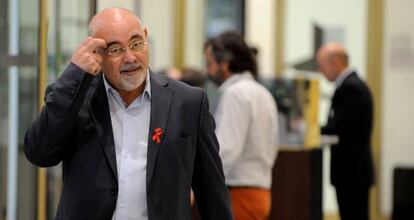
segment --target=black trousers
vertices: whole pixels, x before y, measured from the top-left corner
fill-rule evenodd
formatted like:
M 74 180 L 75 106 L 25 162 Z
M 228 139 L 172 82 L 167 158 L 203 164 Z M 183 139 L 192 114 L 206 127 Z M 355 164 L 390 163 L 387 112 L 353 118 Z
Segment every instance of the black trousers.
M 351 186 L 335 186 L 337 197 L 338 204 L 341 218 L 341 220 L 369 220 L 369 187 Z

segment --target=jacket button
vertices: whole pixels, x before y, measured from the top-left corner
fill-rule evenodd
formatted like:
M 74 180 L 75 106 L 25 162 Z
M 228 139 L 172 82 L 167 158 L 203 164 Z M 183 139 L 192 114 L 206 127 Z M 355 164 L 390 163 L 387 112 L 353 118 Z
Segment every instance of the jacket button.
M 113 187 L 110 191 L 111 196 L 115 196 L 117 192 L 118 191 L 114 188 Z

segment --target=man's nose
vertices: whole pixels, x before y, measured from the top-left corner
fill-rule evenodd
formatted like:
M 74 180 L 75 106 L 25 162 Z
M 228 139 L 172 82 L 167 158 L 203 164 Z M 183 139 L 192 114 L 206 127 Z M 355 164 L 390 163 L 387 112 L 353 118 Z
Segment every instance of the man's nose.
M 136 61 L 136 59 L 137 59 L 135 54 L 128 48 L 127 48 L 124 53 L 124 60 L 125 62 L 129 62 L 131 63 Z

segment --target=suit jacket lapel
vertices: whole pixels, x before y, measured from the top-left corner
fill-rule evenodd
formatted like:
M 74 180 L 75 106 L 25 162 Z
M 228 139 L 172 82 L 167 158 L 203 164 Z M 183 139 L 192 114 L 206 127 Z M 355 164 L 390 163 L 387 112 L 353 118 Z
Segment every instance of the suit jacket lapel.
M 165 134 L 167 131 L 166 125 L 172 101 L 172 91 L 167 88 L 168 82 L 164 79 L 156 74 L 150 73 L 151 87 L 151 107 L 150 122 L 148 138 L 147 167 L 147 183 L 148 185 L 153 174 L 153 173 L 158 152 L 161 144 L 163 143 Z M 108 102 L 102 75 L 96 77 L 96 78 L 91 86 L 95 88 L 95 90 L 90 90 L 88 94 L 88 100 L 92 100 L 88 103 L 88 108 L 95 125 L 96 125 L 96 129 L 102 143 L 103 149 L 108 162 L 115 177 L 117 180 L 117 170 L 115 150 L 114 140 Z M 163 132 L 160 143 L 157 143 L 152 140 L 152 137 L 156 128 L 161 128 Z
M 150 73 L 151 87 L 151 111 L 148 141 L 147 162 L 147 185 L 149 184 L 154 171 L 157 155 L 160 147 L 163 143 L 165 138 L 164 138 L 168 128 L 166 126 L 171 105 L 172 101 L 172 91 L 166 87 L 168 84 L 168 82 L 157 74 Z M 152 138 L 154 134 L 154 130 L 157 128 L 161 128 L 163 132 L 161 136 L 161 143 L 156 143 Z
M 113 133 L 111 120 L 109 106 L 106 93 L 102 75 L 96 76 L 93 85 L 96 91 L 90 92 L 89 96 L 93 96 L 92 100 L 88 98 L 87 100 L 91 100 L 90 104 L 88 103 L 89 110 L 93 121 L 96 126 L 96 129 L 102 143 L 102 146 L 106 156 L 108 162 L 114 175 L 117 181 L 117 170 L 115 149 Z

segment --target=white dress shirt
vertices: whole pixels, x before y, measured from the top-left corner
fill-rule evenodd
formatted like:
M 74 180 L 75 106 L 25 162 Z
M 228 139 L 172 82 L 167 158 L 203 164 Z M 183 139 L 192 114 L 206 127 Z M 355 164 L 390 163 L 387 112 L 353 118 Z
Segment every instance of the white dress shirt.
M 147 157 L 148 134 L 150 121 L 151 103 L 151 98 L 149 72 L 147 72 L 146 85 L 143 93 L 138 97 L 127 107 L 120 95 L 104 78 L 105 87 L 107 92 L 114 138 L 118 177 L 118 194 L 116 208 L 112 220 L 144 220 L 148 219 L 146 193 L 146 179 Z
M 349 75 L 354 72 L 354 70 L 348 67 L 349 68 L 344 69 L 337 77 L 335 80 L 335 88 L 338 88 Z
M 229 78 L 220 86 L 219 91 L 221 95 L 215 114 L 215 118 L 217 123 L 216 132 L 220 146 L 220 155 L 222 159 L 224 172 L 227 186 L 246 186 L 270 189 L 272 177 L 272 168 L 277 155 L 278 145 L 278 128 L 276 103 L 268 90 L 263 86 L 256 82 L 250 73 L 246 72 L 239 74 L 234 74 Z

